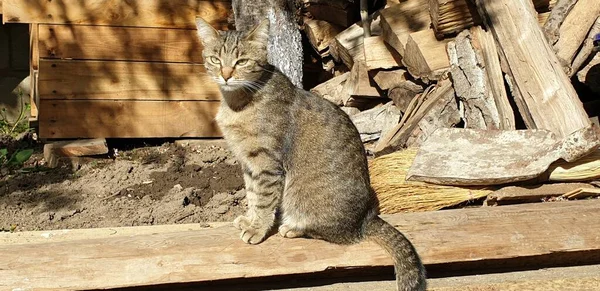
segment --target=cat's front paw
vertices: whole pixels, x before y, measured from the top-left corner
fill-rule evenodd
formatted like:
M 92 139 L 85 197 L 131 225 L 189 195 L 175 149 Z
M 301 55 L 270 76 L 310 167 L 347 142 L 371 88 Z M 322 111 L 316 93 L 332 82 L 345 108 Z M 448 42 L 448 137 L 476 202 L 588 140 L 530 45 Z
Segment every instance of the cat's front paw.
M 279 227 L 278 232 L 282 237 L 289 238 L 294 238 L 301 237 L 305 234 L 302 231 L 293 229 L 287 225 L 285 224 L 284 224 Z
M 251 221 L 245 216 L 238 216 L 234 221 L 234 226 L 242 231 L 241 232 L 240 236 L 243 241 L 249 244 L 257 244 L 263 241 L 266 237 L 269 229 L 263 228 L 259 228 L 253 227 Z

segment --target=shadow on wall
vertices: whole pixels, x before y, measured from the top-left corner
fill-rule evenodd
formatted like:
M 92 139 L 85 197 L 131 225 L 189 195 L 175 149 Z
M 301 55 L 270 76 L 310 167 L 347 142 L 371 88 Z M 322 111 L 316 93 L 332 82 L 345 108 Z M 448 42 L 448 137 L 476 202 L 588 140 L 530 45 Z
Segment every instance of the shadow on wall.
M 28 110 L 25 110 L 25 106 L 29 101 L 30 86 L 29 79 L 29 28 L 27 24 L 8 24 L 0 25 L 0 110 L 6 109 L 2 114 L 7 118 L 9 122 L 14 122 L 19 116 L 24 109 L 26 114 L 30 114 Z M 1 23 L 2 15 L 0 15 L 0 23 Z

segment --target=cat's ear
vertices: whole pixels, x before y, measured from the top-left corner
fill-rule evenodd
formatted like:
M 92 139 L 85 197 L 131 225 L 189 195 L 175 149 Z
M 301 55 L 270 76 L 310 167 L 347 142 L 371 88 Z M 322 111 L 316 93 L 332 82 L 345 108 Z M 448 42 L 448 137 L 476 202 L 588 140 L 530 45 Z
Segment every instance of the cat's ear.
M 251 41 L 262 43 L 266 45 L 268 41 L 269 33 L 269 28 L 270 24 L 268 18 L 265 18 L 250 31 L 249 32 L 246 37 L 246 40 Z
M 199 38 L 203 45 L 213 42 L 217 40 L 219 36 L 218 31 L 214 29 L 211 25 L 201 18 L 197 17 L 195 21 L 196 22 L 197 32 Z

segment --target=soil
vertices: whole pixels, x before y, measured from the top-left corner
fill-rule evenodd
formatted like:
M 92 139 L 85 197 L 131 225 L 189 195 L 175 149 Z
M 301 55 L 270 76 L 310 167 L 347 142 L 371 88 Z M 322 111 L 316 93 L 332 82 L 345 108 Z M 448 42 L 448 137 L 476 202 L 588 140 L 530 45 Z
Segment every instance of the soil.
M 99 157 L 72 159 L 56 168 L 45 168 L 41 145 L 37 145 L 33 157 L 20 169 L 0 169 L 0 230 L 11 231 L 88 228 L 230 221 L 245 211 L 245 194 L 241 169 L 226 147 L 222 140 L 203 140 L 184 145 L 178 145 L 172 142 L 149 146 L 109 145 L 112 149 L 110 155 Z M 14 146 L 1 141 L 0 147 Z

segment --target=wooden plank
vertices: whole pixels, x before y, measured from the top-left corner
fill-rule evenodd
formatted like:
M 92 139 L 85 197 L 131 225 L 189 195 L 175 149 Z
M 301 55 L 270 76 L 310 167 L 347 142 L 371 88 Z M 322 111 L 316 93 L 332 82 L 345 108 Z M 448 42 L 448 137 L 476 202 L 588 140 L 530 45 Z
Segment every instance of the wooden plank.
M 592 185 L 584 183 L 555 183 L 551 184 L 547 184 L 523 186 L 509 186 L 501 188 L 489 194 L 484 202 L 484 205 L 489 206 L 495 206 L 499 205 L 528 203 L 537 202 L 541 202 L 545 199 L 553 197 L 558 197 L 577 189 L 582 189 L 595 188 Z
M 275 235 L 259 245 L 247 245 L 240 240 L 237 229 L 230 225 L 203 230 L 38 244 L 0 245 L 3 258 L 0 262 L 0 287 L 7 290 L 37 288 L 45 290 L 94 289 L 165 284 L 176 284 L 296 274 L 323 274 L 329 270 L 365 268 L 376 266 L 391 266 L 392 261 L 381 248 L 370 242 L 347 246 L 339 246 L 317 240 L 297 239 L 283 239 Z M 403 231 L 414 244 L 427 266 L 462 263 L 462 270 L 511 264 L 522 267 L 544 264 L 548 265 L 581 262 L 598 262 L 600 256 L 600 201 L 578 201 L 574 202 L 543 203 L 522 205 L 401 214 L 383 217 Z M 275 259 L 265 261 L 265 254 Z
M 59 165 L 60 160 L 69 160 L 70 157 L 75 157 L 107 154 L 109 150 L 107 146 L 105 138 L 99 138 L 97 139 L 71 140 L 46 143 L 43 149 L 44 158 L 48 167 L 55 167 Z M 69 157 L 66 159 L 63 157 Z
M 218 87 L 205 72 L 204 66 L 199 64 L 166 63 L 152 62 L 97 61 L 50 60 L 40 60 L 39 89 L 40 99 L 108 99 L 131 100 L 220 100 L 220 92 Z
M 524 118 L 528 123 L 528 127 L 534 129 L 547 129 L 553 131 L 560 138 L 590 125 L 589 119 L 569 78 L 564 72 L 555 54 L 538 25 L 536 15 L 530 0 L 477 0 L 478 7 L 486 18 L 488 26 L 492 32 L 500 49 L 500 54 L 506 58 L 508 73 L 513 90 L 518 93 L 513 95 L 522 116 L 530 115 L 532 119 Z
M 75 59 L 106 60 L 151 61 L 201 63 L 202 59 L 201 53 L 202 46 L 198 39 L 195 29 L 173 29 L 129 27 L 103 26 L 79 25 L 39 25 L 39 49 L 41 58 Z
M 214 119 L 220 103 L 219 101 L 133 101 L 111 100 L 41 100 L 39 123 L 39 138 L 105 138 L 116 137 L 120 138 L 181 137 L 220 137 L 221 135 Z
M 196 16 L 200 16 L 215 27 L 224 29 L 229 26 L 228 19 L 232 13 L 231 6 L 231 1 L 223 0 L 216 1 L 212 0 L 174 0 L 170 1 L 154 0 L 114 1 L 107 2 L 103 0 L 56 0 L 52 1 L 42 0 L 4 0 L 3 5 L 4 15 L 3 19 L 4 23 L 35 23 L 58 24 L 82 24 L 105 25 L 151 27 L 187 28 L 194 29 Z
M 39 62 L 39 48 L 38 44 L 39 34 L 39 24 L 29 24 L 30 32 L 30 57 L 29 61 L 30 71 L 30 86 L 31 90 L 30 95 L 30 120 L 37 120 L 39 112 L 38 108 L 39 100 L 38 82 Z

